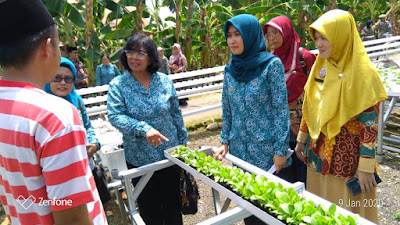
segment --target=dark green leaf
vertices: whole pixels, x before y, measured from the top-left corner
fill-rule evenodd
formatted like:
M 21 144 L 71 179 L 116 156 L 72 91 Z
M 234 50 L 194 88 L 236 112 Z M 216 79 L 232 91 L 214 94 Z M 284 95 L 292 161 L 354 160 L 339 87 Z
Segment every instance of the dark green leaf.
M 71 5 L 67 5 L 66 8 L 65 13 L 70 21 L 77 26 L 82 28 L 85 27 L 86 23 L 83 17 L 76 8 L 72 7 Z
M 90 47 L 86 52 L 86 58 L 91 62 L 95 62 L 99 59 L 101 55 L 100 50 L 100 48 L 94 48 Z
M 132 30 L 124 29 L 119 29 L 112 31 L 106 34 L 105 37 L 105 38 L 110 39 L 124 39 L 132 35 Z

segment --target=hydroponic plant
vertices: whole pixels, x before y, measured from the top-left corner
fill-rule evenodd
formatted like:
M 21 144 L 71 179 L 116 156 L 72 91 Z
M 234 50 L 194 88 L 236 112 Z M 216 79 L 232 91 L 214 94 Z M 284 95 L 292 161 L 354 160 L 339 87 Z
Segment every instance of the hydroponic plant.
M 332 204 L 327 210 L 322 204 L 316 207 L 313 201 L 302 198 L 297 194 L 293 188 L 284 188 L 280 183 L 269 182 L 267 178 L 246 172 L 240 168 L 233 166 L 226 166 L 212 157 L 207 156 L 204 152 L 197 150 L 192 151 L 183 146 L 179 146 L 170 154 L 174 157 L 179 159 L 215 181 L 237 193 L 240 196 L 271 215 L 285 223 L 290 224 L 298 224 L 303 225 L 307 224 L 318 225 L 355 225 L 358 215 L 346 217 L 336 212 L 336 205 Z
M 388 67 L 390 68 L 379 67 L 377 69 L 381 77 L 383 83 L 387 91 L 391 91 L 395 90 L 400 91 L 400 70 L 396 67 Z

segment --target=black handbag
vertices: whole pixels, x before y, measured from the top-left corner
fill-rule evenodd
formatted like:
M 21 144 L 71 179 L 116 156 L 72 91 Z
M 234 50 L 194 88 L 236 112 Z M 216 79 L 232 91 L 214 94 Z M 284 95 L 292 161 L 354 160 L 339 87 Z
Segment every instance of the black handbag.
M 181 168 L 180 177 L 180 190 L 182 202 L 182 207 L 181 211 L 183 215 L 193 214 L 197 213 L 198 209 L 198 199 L 200 199 L 200 197 L 197 184 L 195 178 L 189 173 L 182 169 Z
M 98 167 L 97 164 L 92 171 L 93 175 L 96 185 L 98 191 L 100 196 L 101 201 L 103 204 L 111 200 L 111 196 L 109 191 L 107 187 L 108 181 L 107 183 L 107 178 L 106 173 L 102 167 Z

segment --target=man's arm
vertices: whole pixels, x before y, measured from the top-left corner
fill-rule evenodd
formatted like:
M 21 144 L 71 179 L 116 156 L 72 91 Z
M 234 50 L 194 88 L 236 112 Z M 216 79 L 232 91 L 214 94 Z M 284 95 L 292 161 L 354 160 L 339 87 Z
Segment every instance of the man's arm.
M 93 223 L 91 219 L 87 210 L 86 204 L 84 204 L 75 207 L 60 211 L 53 211 L 53 214 L 55 225 L 93 225 Z

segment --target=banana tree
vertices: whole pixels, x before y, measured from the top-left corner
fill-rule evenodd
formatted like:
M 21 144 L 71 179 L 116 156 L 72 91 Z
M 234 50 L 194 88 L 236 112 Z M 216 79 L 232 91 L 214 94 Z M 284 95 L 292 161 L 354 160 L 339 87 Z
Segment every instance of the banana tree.
M 205 68 L 212 67 L 216 65 L 220 65 L 225 64 L 226 54 L 225 50 L 226 44 L 223 32 L 223 26 L 226 20 L 232 17 L 231 8 L 223 6 L 222 4 L 214 2 L 210 0 L 206 0 L 202 1 L 200 0 L 196 2 L 200 14 L 196 14 L 195 20 L 198 26 L 194 26 L 193 35 L 194 50 L 196 57 L 196 61 L 200 62 L 201 68 Z
M 390 5 L 391 5 L 390 9 L 387 14 L 389 21 L 392 25 L 393 36 L 394 35 L 398 35 L 399 33 L 399 26 L 397 13 L 400 11 L 400 1 L 390 0 Z
M 177 43 L 179 43 L 181 31 L 181 15 L 183 0 L 164 0 L 164 4 L 170 9 L 170 11 L 175 13 L 175 26 L 174 41 Z
M 194 7 L 194 0 L 188 0 L 187 3 L 187 9 L 186 24 L 186 28 L 185 49 L 184 47 L 185 52 L 186 53 L 184 53 L 187 59 L 188 67 L 188 68 L 186 69 L 191 70 L 192 64 L 192 58 L 193 54 L 192 49 L 192 40 L 191 35 L 192 37 L 192 33 L 193 27 L 192 29 L 193 23 L 192 19 Z
M 100 56 L 102 52 L 110 54 L 112 62 L 118 58 L 118 51 L 114 50 L 122 47 L 124 39 L 132 34 L 133 27 L 128 26 L 133 22 L 134 15 L 126 9 L 126 5 L 132 2 L 127 0 L 122 0 L 118 3 L 111 0 L 89 0 L 71 4 L 64 0 L 43 0 L 44 4 L 53 16 L 59 28 L 60 36 L 60 40 L 66 45 L 77 46 L 91 80 L 91 84 L 95 82 L 95 69 L 97 64 L 100 60 Z M 119 20 L 119 23 L 116 30 L 112 30 L 109 23 L 115 20 Z M 106 15 L 106 9 L 112 12 Z
M 75 45 L 75 41 L 74 39 L 77 34 L 78 30 L 84 29 L 85 25 L 85 20 L 80 11 L 81 9 L 76 8 L 76 6 L 67 2 L 69 1 L 63 0 L 43 0 L 43 2 L 56 21 L 60 35 L 60 40 L 66 45 Z

